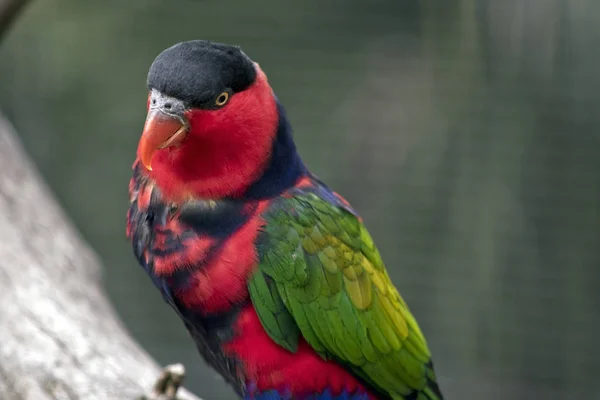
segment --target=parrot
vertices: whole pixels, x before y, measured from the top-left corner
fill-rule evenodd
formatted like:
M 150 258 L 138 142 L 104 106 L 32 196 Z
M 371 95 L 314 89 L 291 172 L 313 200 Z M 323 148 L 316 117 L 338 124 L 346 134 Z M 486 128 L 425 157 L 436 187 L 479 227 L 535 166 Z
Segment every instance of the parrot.
M 288 117 L 261 67 L 237 46 L 206 40 L 188 40 L 169 47 L 155 57 L 148 71 L 146 117 L 137 147 L 129 188 L 126 234 L 135 257 L 165 301 L 182 320 L 203 360 L 232 386 L 239 398 L 262 400 L 292 399 L 335 400 L 443 400 L 428 345 L 416 320 L 390 278 L 374 241 L 359 215 L 347 201 L 310 171 L 297 151 Z

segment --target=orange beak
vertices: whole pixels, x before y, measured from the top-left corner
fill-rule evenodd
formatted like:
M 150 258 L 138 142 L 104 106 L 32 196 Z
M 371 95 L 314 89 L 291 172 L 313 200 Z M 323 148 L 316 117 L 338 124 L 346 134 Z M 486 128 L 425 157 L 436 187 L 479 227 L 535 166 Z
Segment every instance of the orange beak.
M 154 109 L 149 111 L 138 147 L 138 154 L 142 163 L 148 170 L 152 170 L 151 164 L 153 155 L 158 150 L 173 146 L 178 145 L 184 140 L 187 135 L 189 126 L 184 118 L 177 116 L 165 113 L 158 109 Z

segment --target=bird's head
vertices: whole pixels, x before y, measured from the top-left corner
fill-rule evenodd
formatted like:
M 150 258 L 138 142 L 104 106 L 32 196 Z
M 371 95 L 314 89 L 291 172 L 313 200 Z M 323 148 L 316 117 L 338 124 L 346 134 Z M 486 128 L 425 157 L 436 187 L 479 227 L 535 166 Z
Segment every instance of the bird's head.
M 217 198 L 239 194 L 258 178 L 268 163 L 279 120 L 276 99 L 263 71 L 247 56 L 238 47 L 201 40 L 195 40 L 177 44 L 165 50 L 156 57 L 149 70 L 147 81 L 149 91 L 147 107 L 148 113 L 138 147 L 138 158 L 149 176 L 153 178 L 166 195 L 175 198 L 194 196 L 209 198 Z

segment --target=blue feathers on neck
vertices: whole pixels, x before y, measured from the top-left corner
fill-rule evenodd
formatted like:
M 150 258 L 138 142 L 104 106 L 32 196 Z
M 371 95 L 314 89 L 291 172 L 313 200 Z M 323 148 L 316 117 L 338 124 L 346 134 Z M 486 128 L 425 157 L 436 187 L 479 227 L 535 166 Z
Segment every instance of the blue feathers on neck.
M 242 198 L 259 200 L 266 198 L 275 197 L 294 185 L 300 177 L 306 174 L 307 170 L 296 150 L 296 147 L 292 137 L 292 129 L 282 105 L 276 99 L 278 108 L 279 120 L 276 138 L 273 145 L 270 163 L 260 179 L 250 186 Z

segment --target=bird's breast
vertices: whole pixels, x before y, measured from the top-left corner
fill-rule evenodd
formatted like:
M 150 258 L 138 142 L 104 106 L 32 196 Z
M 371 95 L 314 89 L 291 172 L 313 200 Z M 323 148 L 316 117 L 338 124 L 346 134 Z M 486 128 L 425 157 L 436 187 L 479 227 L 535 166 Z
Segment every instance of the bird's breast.
M 247 279 L 257 264 L 256 240 L 262 223 L 261 214 L 268 204 L 263 202 L 196 200 L 176 204 L 168 202 L 161 196 L 160 189 L 150 180 L 135 174 L 130 187 L 130 206 L 128 214 L 127 236 L 131 240 L 134 252 L 138 260 L 161 290 L 166 286 L 183 306 L 207 315 L 212 315 L 224 312 L 248 299 Z

